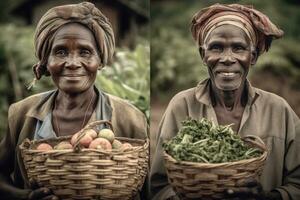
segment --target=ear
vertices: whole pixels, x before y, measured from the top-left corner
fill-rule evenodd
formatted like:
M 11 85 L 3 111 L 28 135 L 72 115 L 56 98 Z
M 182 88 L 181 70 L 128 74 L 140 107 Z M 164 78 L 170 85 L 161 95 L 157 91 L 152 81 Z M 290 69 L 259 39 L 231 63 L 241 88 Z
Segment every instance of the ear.
M 258 57 L 258 52 L 255 48 L 255 50 L 252 50 L 251 53 L 251 65 L 255 65 L 257 61 Z
M 201 45 L 198 50 L 204 64 L 206 65 L 206 61 L 204 60 L 205 54 L 205 50 Z
M 40 63 L 38 63 L 33 66 L 33 71 L 36 78 L 38 81 L 41 77 L 41 71 L 40 67 L 41 69 Z

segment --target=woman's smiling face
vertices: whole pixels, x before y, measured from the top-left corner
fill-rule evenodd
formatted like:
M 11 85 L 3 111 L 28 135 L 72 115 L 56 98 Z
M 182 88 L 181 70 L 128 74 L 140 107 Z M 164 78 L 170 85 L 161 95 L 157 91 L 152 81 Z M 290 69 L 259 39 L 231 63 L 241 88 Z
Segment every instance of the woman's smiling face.
M 218 27 L 211 32 L 205 44 L 205 49 L 203 49 L 203 60 L 208 67 L 209 74 L 213 85 L 217 88 L 224 91 L 230 91 L 239 89 L 245 81 L 249 71 L 250 66 L 255 63 L 256 59 L 256 55 L 255 51 L 251 48 L 251 44 L 250 40 L 246 34 L 243 30 L 235 26 L 229 25 L 225 25 Z
M 102 64 L 99 56 L 95 39 L 92 33 L 89 29 L 84 26 L 77 23 L 71 23 L 66 25 L 65 25 L 58 30 L 54 39 L 49 57 L 48 58 L 47 68 L 50 73 L 53 80 L 58 89 L 70 94 L 83 92 L 90 88 L 94 83 L 96 78 L 98 67 Z

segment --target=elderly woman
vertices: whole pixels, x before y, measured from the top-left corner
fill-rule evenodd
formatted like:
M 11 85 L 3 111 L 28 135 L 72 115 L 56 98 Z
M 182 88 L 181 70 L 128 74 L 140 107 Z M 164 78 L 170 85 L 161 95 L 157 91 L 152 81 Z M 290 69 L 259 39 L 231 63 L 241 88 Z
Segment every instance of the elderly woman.
M 215 4 L 196 13 L 192 20 L 191 28 L 192 34 L 198 45 L 201 57 L 209 72 L 209 79 L 202 81 L 195 87 L 181 92 L 174 96 L 167 108 L 160 124 L 157 147 L 153 160 L 150 176 L 152 193 L 155 199 L 176 199 L 175 194 L 168 183 L 162 157 L 162 143 L 175 136 L 181 126 L 180 122 L 189 117 L 197 119 L 205 118 L 212 119 L 214 123 L 223 125 L 234 124 L 232 128 L 241 136 L 255 134 L 263 139 L 269 150 L 269 154 L 261 176 L 259 182 L 249 180 L 243 185 L 232 190 L 223 191 L 229 196 L 240 199 L 300 199 L 300 120 L 284 99 L 276 95 L 251 86 L 247 78 L 250 67 L 255 64 L 259 55 L 268 50 L 273 39 L 279 38 L 284 34 L 265 15 L 251 7 L 234 4 L 230 5 Z
M 41 19 L 37 26 L 35 37 L 35 49 L 39 62 L 33 68 L 36 79 L 50 75 L 57 89 L 56 90 L 31 96 L 10 106 L 8 116 L 8 131 L 0 144 L 0 187 L 1 199 L 57 199 L 48 188 L 34 188 L 27 178 L 18 146 L 25 138 L 34 139 L 44 139 L 75 134 L 91 121 L 100 120 L 108 120 L 112 122 L 116 136 L 135 138 L 146 138 L 148 129 L 146 119 L 142 113 L 124 100 L 105 93 L 98 89 L 94 85 L 98 69 L 102 69 L 112 57 L 115 43 L 112 27 L 107 18 L 91 3 L 84 3 L 55 7 L 49 10 Z

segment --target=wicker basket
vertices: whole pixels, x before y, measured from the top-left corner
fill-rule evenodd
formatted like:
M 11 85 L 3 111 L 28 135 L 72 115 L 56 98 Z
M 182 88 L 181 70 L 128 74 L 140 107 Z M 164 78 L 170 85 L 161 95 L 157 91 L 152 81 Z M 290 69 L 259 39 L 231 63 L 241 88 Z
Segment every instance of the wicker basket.
M 45 152 L 36 149 L 37 145 L 43 142 L 53 145 L 57 144 L 62 141 L 70 141 L 71 136 L 66 137 L 62 137 L 44 140 L 36 140 L 30 141 L 26 138 L 20 146 L 21 152 L 27 173 L 28 179 L 34 179 L 40 186 L 44 186 L 49 188 L 59 197 L 64 200 L 71 199 L 81 200 L 86 199 L 132 199 L 142 187 L 148 170 L 149 152 L 149 140 L 132 139 L 117 137 L 121 142 L 129 142 L 133 147 L 125 151 L 119 150 L 106 151 L 93 149 L 87 149 L 81 148 L 78 142 L 84 134 L 84 130 L 97 127 L 97 125 L 105 123 L 111 125 L 108 121 L 95 121 L 83 128 L 80 133 L 74 149 L 58 150 L 52 150 Z
M 257 147 L 264 151 L 260 157 L 250 159 L 233 162 L 219 163 L 215 164 L 190 162 L 183 161 L 179 162 L 177 161 L 165 152 L 164 151 L 165 164 L 169 182 L 174 190 L 181 199 L 199 199 L 203 200 L 208 199 L 224 199 L 224 191 L 236 186 L 237 183 L 248 178 L 258 178 L 262 171 L 263 166 L 267 156 L 267 148 L 261 139 L 256 136 L 246 136 L 243 140 L 252 146 Z

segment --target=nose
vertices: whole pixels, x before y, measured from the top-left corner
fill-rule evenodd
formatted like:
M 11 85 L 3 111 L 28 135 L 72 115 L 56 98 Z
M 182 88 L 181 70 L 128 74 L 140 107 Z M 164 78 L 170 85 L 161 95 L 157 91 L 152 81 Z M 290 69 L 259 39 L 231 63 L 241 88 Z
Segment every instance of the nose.
M 81 67 L 81 65 L 80 61 L 78 57 L 73 55 L 70 55 L 67 59 L 65 63 L 65 67 L 71 69 L 76 69 Z
M 223 65 L 228 65 L 226 66 L 234 64 L 236 61 L 236 60 L 231 50 L 226 50 L 226 52 L 225 50 L 221 56 L 220 54 L 220 58 L 219 62 L 225 64 Z

